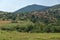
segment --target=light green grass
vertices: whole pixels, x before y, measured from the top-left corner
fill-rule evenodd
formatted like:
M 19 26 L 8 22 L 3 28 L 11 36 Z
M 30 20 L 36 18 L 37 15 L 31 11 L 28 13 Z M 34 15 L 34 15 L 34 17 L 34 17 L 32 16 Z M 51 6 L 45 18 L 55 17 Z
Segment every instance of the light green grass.
M 10 30 L 9 32 L 0 30 L 0 40 L 60 40 L 60 33 L 22 33 L 14 31 L 11 32 Z

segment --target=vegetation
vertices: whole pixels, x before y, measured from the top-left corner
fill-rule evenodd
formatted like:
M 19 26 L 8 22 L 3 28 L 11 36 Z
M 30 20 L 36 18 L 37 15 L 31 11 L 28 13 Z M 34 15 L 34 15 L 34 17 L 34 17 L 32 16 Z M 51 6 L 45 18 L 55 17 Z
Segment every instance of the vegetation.
M 60 33 L 48 33 L 50 34 L 46 33 L 22 33 L 14 31 L 13 32 L 9 31 L 10 32 L 0 30 L 0 40 L 60 40 Z
M 60 33 L 60 9 L 59 11 L 60 7 L 58 4 L 58 6 L 54 6 L 47 9 L 34 11 L 30 12 L 24 12 L 22 13 L 18 12 L 20 13 L 16 13 L 2 12 L 1 10 L 0 15 L 0 40 L 21 40 L 19 39 L 24 40 L 60 40 L 60 35 L 59 37 Z M 49 33 L 49 34 L 48 35 L 48 33 Z
M 3 30 L 11 31 L 15 31 L 15 30 L 19 32 L 26 32 L 35 33 L 33 32 L 38 33 L 46 33 L 44 32 L 51 33 L 49 32 L 53 33 L 58 32 L 59 34 L 60 30 L 60 24 L 59 26 L 60 22 L 59 19 L 60 21 L 59 15 L 60 17 L 59 13 L 60 9 L 59 11 L 58 9 L 54 11 L 54 12 L 49 9 L 48 11 L 40 11 L 42 12 L 37 11 L 28 13 L 27 14 L 23 13 L 24 14 L 20 13 L 22 14 L 18 13 L 16 14 L 12 13 L 8 13 L 0 14 L 1 16 L 0 17 L 0 21 L 4 21 L 8 21 L 8 23 L 6 22 L 7 24 L 6 25 L 4 24 L 2 28 L 2 25 L 0 29 Z M 11 26 L 13 25 L 14 23 L 14 26 Z M 57 11 L 57 15 L 56 13 Z M 50 12 L 51 12 L 51 13 L 50 14 Z M 10 25 L 10 24 L 11 24 L 11 25 Z

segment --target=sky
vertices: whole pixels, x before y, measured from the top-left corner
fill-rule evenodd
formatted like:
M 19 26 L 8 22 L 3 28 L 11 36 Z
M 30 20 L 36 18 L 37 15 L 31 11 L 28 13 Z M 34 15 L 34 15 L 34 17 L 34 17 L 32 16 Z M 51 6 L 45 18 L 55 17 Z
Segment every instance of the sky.
M 60 0 L 0 0 L 0 11 L 2 11 L 13 12 L 26 6 L 29 5 L 35 4 L 47 6 L 52 6 L 58 4 L 60 4 Z

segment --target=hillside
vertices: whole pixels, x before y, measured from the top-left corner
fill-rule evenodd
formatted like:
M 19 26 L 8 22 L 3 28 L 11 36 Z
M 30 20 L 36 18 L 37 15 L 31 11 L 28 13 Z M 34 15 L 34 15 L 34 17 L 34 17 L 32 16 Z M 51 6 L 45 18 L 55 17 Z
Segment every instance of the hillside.
M 34 5 L 29 5 L 16 11 L 14 13 L 26 12 L 30 12 L 39 10 L 43 10 L 49 7 L 45 6 L 35 4 L 32 4 Z
M 39 33 L 39 32 L 47 32 L 48 34 L 49 32 L 54 32 L 55 33 L 55 32 L 60 32 L 60 5 L 54 5 L 55 6 L 49 7 L 49 8 L 45 9 L 46 7 L 45 8 L 43 6 L 44 10 L 41 9 L 42 8 L 42 6 L 39 6 L 38 8 L 41 7 L 40 9 L 41 9 L 41 10 L 38 10 L 38 11 L 27 12 L 27 13 L 25 12 L 24 13 L 20 13 L 20 11 L 18 11 L 17 13 L 16 12 L 15 13 L 0 14 L 0 20 L 2 21 L 0 22 L 1 26 L 0 26 L 1 28 L 0 28 L 1 30 L 15 31 L 15 30 L 19 32 L 30 32 L 31 33 L 31 32 L 33 33 L 36 32 L 36 33 Z M 29 10 L 29 9 L 26 9 Z M 34 7 L 35 7 L 36 5 Z M 29 6 L 30 7 L 30 6 Z M 41 11 L 42 10 L 42 11 Z M 4 23 L 5 23 L 5 24 Z M 4 24 L 4 25 L 3 25 Z
M 48 10 L 52 11 L 56 10 L 60 10 L 60 4 L 48 7 L 49 6 L 45 6 L 34 4 L 33 5 L 29 5 L 20 9 L 19 9 L 13 13 L 20 13 L 24 12 L 22 13 L 27 12 L 38 11 L 44 11 Z

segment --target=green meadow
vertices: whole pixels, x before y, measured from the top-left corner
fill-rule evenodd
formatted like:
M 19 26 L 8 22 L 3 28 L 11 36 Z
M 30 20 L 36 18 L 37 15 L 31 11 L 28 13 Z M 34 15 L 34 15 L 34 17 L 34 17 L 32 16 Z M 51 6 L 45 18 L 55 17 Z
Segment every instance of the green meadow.
M 4 31 L 0 30 L 0 40 L 60 40 L 60 33 L 24 33 L 20 32 L 22 33 L 15 31 L 10 32 L 12 31 L 7 32 L 9 31 Z

